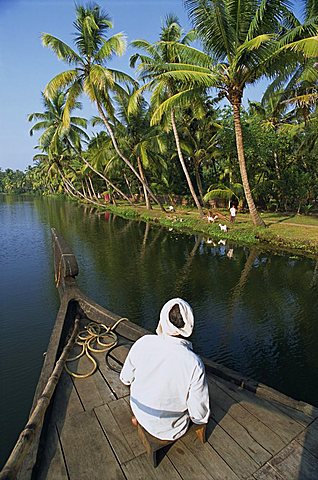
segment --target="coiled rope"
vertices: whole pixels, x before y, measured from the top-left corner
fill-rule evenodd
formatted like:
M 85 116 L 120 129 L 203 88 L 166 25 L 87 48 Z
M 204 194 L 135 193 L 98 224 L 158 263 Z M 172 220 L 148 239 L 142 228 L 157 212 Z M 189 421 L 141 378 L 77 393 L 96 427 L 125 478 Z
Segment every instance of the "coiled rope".
M 95 353 L 101 353 L 110 350 L 117 346 L 118 342 L 118 337 L 114 330 L 115 330 L 119 323 L 125 320 L 129 320 L 126 318 L 120 318 L 113 326 L 109 327 L 101 323 L 94 322 L 90 322 L 84 329 L 79 332 L 75 340 L 74 344 L 81 346 L 81 352 L 76 356 L 67 358 L 65 365 L 65 370 L 72 376 L 76 378 L 86 378 L 94 374 L 98 366 L 97 362 L 90 352 Z M 93 366 L 89 372 L 81 374 L 73 371 L 69 369 L 66 363 L 75 361 L 85 355 Z M 99 348 L 95 348 L 98 344 Z

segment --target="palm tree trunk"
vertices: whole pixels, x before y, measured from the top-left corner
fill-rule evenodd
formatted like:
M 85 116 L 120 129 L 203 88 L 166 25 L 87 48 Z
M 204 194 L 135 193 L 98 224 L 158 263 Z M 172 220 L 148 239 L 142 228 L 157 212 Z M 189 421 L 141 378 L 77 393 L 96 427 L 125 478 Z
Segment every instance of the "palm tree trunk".
M 98 111 L 103 121 L 110 136 L 115 150 L 117 154 L 131 170 L 135 175 L 140 182 L 148 192 L 151 198 L 158 204 L 162 211 L 166 211 L 161 203 L 152 192 L 148 185 L 144 182 L 129 160 L 123 155 L 118 146 L 114 134 L 105 114 L 99 101 L 96 101 L 97 105 Z
M 83 156 L 80 157 L 89 168 L 98 175 L 105 181 L 107 187 L 107 189 L 109 184 L 121 197 L 127 201 L 132 205 L 132 203 L 128 197 L 117 187 L 106 177 L 93 167 Z
M 192 196 L 197 207 L 201 217 L 205 216 L 204 215 L 201 205 L 198 199 L 196 194 L 189 174 L 185 163 L 183 157 L 180 145 L 179 135 L 178 134 L 175 121 L 174 112 L 175 111 L 171 110 L 171 121 L 175 140 L 179 159 L 184 173 L 190 190 Z
M 71 182 L 67 180 L 59 166 L 58 165 L 58 170 L 64 184 L 64 187 L 66 184 L 68 188 L 71 192 L 73 190 L 75 193 L 72 194 L 77 198 L 79 196 L 83 198 L 87 201 L 96 205 L 100 206 L 100 203 L 97 202 L 88 198 L 82 193 L 74 187 L 74 186 Z
M 97 197 L 93 184 L 91 177 L 88 174 L 88 179 L 91 191 L 94 198 L 97 199 Z
M 278 161 L 278 156 L 276 151 L 275 150 L 273 155 L 274 157 L 274 161 L 275 169 L 278 180 L 282 179 L 281 178 L 279 166 Z
M 137 157 L 137 161 L 139 173 L 144 182 L 143 184 L 142 183 L 145 199 L 146 207 L 149 211 L 150 210 L 152 209 L 147 190 L 144 185 L 144 183 L 146 184 L 147 184 L 147 180 L 145 176 L 143 168 L 139 155 Z
M 89 183 L 87 178 L 85 177 L 84 177 L 86 188 L 88 193 L 88 197 L 91 199 L 93 198 L 93 194 L 91 189 L 90 187 L 90 183 Z
M 201 178 L 199 170 L 199 163 L 194 160 L 195 173 L 197 186 L 198 189 L 201 202 L 202 206 L 203 204 L 203 190 Z
M 234 122 L 236 141 L 237 151 L 238 157 L 241 176 L 245 195 L 249 209 L 250 214 L 254 225 L 259 226 L 266 227 L 264 222 L 259 215 L 254 202 L 250 188 L 247 173 L 244 152 L 243 138 L 242 131 L 240 115 L 240 100 L 237 101 L 233 101 L 232 105 L 233 109 L 234 117 Z
M 88 196 L 85 189 L 83 181 L 81 181 L 82 190 L 84 198 L 88 200 L 89 200 Z
M 124 178 L 125 181 L 131 197 L 133 200 L 134 195 L 133 197 L 133 193 L 131 189 L 131 186 L 125 173 L 123 174 Z

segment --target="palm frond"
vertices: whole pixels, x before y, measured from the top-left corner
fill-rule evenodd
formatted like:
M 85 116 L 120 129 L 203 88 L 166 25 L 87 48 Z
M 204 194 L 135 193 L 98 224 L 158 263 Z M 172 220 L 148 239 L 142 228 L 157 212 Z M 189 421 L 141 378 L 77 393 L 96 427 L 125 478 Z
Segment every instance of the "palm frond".
M 127 73 L 112 69 L 108 69 L 109 71 L 112 75 L 115 82 L 119 82 L 129 86 L 132 85 L 133 87 L 137 87 L 138 86 L 138 82 L 129 75 Z
M 73 83 L 73 84 L 68 90 L 66 99 L 63 111 L 62 121 L 63 127 L 68 129 L 70 125 L 70 114 L 71 112 L 74 108 L 77 99 L 82 92 L 83 90 L 81 81 L 77 81 Z
M 44 113 L 39 112 L 35 112 L 28 115 L 27 120 L 31 122 L 31 121 L 36 120 L 45 120 L 47 117 L 48 116 Z
M 54 77 L 46 86 L 44 90 L 44 96 L 47 98 L 52 98 L 56 95 L 58 91 L 66 87 L 67 87 L 76 80 L 78 74 L 77 70 L 70 70 L 62 72 Z
M 230 200 L 234 194 L 235 197 L 237 197 L 233 191 L 233 190 L 225 186 L 217 188 L 211 189 L 205 194 L 203 198 L 204 202 L 218 198 L 226 200 Z
M 46 121 L 39 122 L 32 127 L 29 132 L 30 136 L 33 136 L 33 133 L 36 131 L 44 129 L 50 126 L 50 122 Z
M 95 116 L 91 118 L 90 122 L 93 127 L 98 126 L 104 125 L 104 124 L 103 120 L 99 117 L 97 116 Z
M 198 87 L 209 88 L 209 87 L 218 86 L 220 81 L 220 77 L 218 73 L 208 73 L 192 70 L 191 69 L 191 65 L 188 69 L 187 66 L 182 70 L 175 70 L 167 71 L 162 73 L 157 76 L 157 80 L 164 80 L 170 79 L 183 84 L 190 85 Z
M 158 108 L 154 111 L 152 115 L 150 124 L 152 126 L 160 123 L 163 114 L 170 112 L 172 108 L 173 109 L 177 107 L 183 107 L 188 106 L 193 98 L 192 89 L 188 89 L 178 93 L 169 98 L 160 104 Z
M 82 128 L 87 128 L 87 119 L 80 117 L 74 117 L 73 115 L 70 119 L 71 123 L 77 126 L 84 127 Z
M 318 35 L 300 40 L 293 42 L 290 43 L 282 47 L 281 47 L 280 51 L 290 50 L 297 53 L 301 53 L 307 58 L 317 58 L 318 56 Z
M 114 79 L 112 74 L 109 69 L 106 68 L 100 65 L 92 65 L 89 74 L 90 81 L 92 85 L 96 88 L 97 91 L 103 91 L 113 87 L 114 83 Z
M 127 44 L 126 37 L 123 33 L 117 33 L 108 39 L 104 40 L 102 46 L 94 57 L 96 61 L 101 62 L 109 58 L 113 55 L 121 56 L 125 53 Z
M 43 45 L 52 49 L 55 54 L 61 59 L 65 61 L 70 64 L 82 64 L 82 60 L 80 56 L 70 47 L 62 41 L 55 37 L 44 32 L 41 36 Z
M 213 52 L 217 59 L 223 59 L 227 57 L 230 60 L 234 51 L 233 52 L 233 47 L 235 44 L 235 33 L 236 19 L 233 19 L 228 13 L 226 6 L 226 2 L 219 0 L 212 1 L 206 0 L 185 0 L 184 2 L 190 18 L 196 29 L 200 38 L 201 38 L 205 47 L 208 51 Z
M 286 103 L 291 104 L 295 104 L 301 106 L 308 106 L 314 104 L 316 104 L 318 99 L 318 93 L 316 92 L 313 92 L 309 93 L 300 95 L 296 95 L 284 101 Z
M 243 53 L 248 53 L 258 49 L 266 42 L 268 42 L 276 37 L 276 35 L 274 34 L 262 34 L 247 41 L 238 47 L 237 52 L 237 57 L 241 57 Z

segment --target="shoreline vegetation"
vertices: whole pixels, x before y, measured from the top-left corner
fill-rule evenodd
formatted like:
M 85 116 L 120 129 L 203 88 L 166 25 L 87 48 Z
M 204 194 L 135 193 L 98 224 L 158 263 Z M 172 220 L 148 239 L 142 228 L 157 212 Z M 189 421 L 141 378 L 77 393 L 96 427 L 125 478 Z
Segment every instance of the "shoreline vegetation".
M 113 25 L 108 14 L 98 4 L 76 5 L 74 25 L 76 32 L 71 46 L 50 33 L 41 34 L 42 43 L 71 69 L 56 74 L 42 90 L 43 110 L 29 114 L 28 121 L 32 123 L 30 135 L 41 133 L 36 146 L 35 165 L 25 172 L 0 171 L 0 192 L 27 191 L 48 194 L 63 194 L 98 208 L 102 205 L 121 216 L 160 223 L 173 230 L 200 232 L 219 241 L 227 239 L 245 245 L 262 245 L 314 255 L 318 253 L 318 217 L 313 215 L 318 209 L 317 129 L 318 39 L 318 12 L 311 0 L 306 0 L 304 11 L 298 19 L 296 10 L 279 0 L 265 1 L 245 0 L 243 9 L 240 1 L 224 0 L 221 15 L 219 3 L 202 0 L 185 0 L 184 5 L 192 27 L 186 32 L 175 14 L 166 15 L 154 44 L 143 38 L 130 41 L 133 52 L 128 62 L 135 76 L 109 68 L 112 58 L 124 54 L 128 45 L 124 33 L 111 34 Z M 230 218 L 227 210 L 222 211 L 214 224 L 208 224 L 206 206 L 225 207 L 230 204 L 247 214 L 239 214 L 234 225 L 228 223 L 229 231 L 223 233 L 218 224 Z M 260 101 L 243 100 L 248 88 L 261 79 L 267 80 L 267 87 Z M 82 107 L 80 100 L 85 94 L 95 106 L 97 115 L 89 120 L 76 114 Z M 179 204 L 174 198 L 183 199 L 182 207 L 166 213 L 163 203 Z M 295 211 L 296 215 L 288 217 L 267 211 Z M 135 203 L 144 198 L 145 208 Z M 88 127 L 97 127 L 98 131 L 89 132 Z M 312 214 L 305 218 L 297 213 Z
M 262 212 L 261 216 L 268 228 L 254 227 L 249 213 L 237 213 L 235 223 L 231 224 L 229 220 L 229 212 L 224 209 L 219 209 L 214 212 L 219 213 L 224 217 L 216 220 L 214 224 L 209 224 L 206 217 L 200 217 L 195 207 L 176 207 L 174 212 L 164 213 L 158 207 L 148 210 L 142 205 L 137 204 L 132 206 L 124 205 L 108 205 L 97 207 L 97 211 L 108 211 L 124 218 L 144 221 L 161 225 L 168 228 L 172 228 L 174 232 L 181 232 L 190 234 L 201 233 L 215 241 L 224 240 L 247 246 L 254 245 L 259 245 L 260 247 L 278 250 L 309 256 L 318 256 L 318 215 L 301 215 L 294 213 L 284 213 Z M 226 233 L 220 230 L 219 223 L 227 225 L 228 229 Z

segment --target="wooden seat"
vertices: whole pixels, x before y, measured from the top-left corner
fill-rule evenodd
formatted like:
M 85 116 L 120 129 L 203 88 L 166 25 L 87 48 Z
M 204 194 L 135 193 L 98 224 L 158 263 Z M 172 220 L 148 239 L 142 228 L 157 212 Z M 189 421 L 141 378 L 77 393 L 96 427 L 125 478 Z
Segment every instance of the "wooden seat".
M 138 434 L 147 452 L 150 461 L 155 468 L 158 464 L 157 457 L 157 452 L 161 449 L 168 445 L 173 443 L 178 440 L 162 440 L 155 437 L 150 434 L 138 423 L 137 426 Z M 187 431 L 185 435 L 186 435 L 191 431 L 195 431 L 197 437 L 201 443 L 206 443 L 206 424 L 202 424 L 200 425 L 192 423 Z

